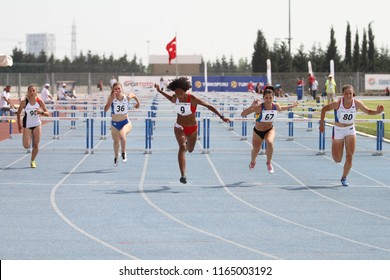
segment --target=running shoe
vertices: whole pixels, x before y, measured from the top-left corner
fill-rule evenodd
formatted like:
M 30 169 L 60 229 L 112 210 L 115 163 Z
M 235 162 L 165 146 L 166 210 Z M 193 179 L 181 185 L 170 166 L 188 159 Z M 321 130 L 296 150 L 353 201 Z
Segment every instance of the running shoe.
M 186 184 L 187 182 L 186 176 L 182 176 L 180 179 L 180 181 L 181 183 Z
M 265 164 L 267 165 L 267 169 L 270 174 L 273 174 L 274 172 L 274 171 L 273 167 L 271 163 L 270 163 Z
M 31 168 L 36 168 L 36 162 L 35 161 L 32 161 L 30 162 Z
M 122 161 L 123 163 L 127 162 L 127 157 L 126 153 L 122 153 Z
M 249 167 L 249 169 L 252 169 L 250 170 L 254 169 L 256 162 L 250 162 Z
M 350 185 L 349 184 L 347 181 L 346 177 L 342 177 L 341 180 L 341 182 L 342 186 L 346 187 Z
M 118 165 L 118 159 L 116 156 L 114 159 L 114 166 L 117 167 Z

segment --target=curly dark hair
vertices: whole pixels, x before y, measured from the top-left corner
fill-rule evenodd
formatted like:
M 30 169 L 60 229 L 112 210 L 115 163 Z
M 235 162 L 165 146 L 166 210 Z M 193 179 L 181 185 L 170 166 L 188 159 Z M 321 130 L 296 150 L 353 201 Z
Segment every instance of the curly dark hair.
M 186 91 L 190 89 L 192 87 L 190 82 L 188 78 L 186 77 L 180 77 L 173 80 L 171 81 L 167 87 L 169 89 L 173 91 L 178 88 L 183 90 Z

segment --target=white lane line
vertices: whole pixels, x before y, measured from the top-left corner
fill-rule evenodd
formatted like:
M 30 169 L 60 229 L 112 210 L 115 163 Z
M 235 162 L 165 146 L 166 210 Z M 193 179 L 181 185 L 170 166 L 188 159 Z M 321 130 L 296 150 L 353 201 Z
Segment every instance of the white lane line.
M 279 164 L 273 160 L 273 164 L 282 170 L 295 181 L 303 187 L 321 197 L 325 199 L 348 208 L 370 215 L 387 220 L 390 220 L 390 217 L 384 216 L 367 210 L 350 205 L 322 194 L 320 192 L 316 191 L 311 188 L 307 187 L 304 183 L 292 174 L 289 172 Z M 351 171 L 352 171 L 374 182 L 383 187 L 389 188 L 389 186 L 362 173 L 352 168 Z M 293 143 L 300 146 L 308 148 L 308 147 L 300 143 L 294 141 Z M 326 156 L 323 156 L 327 159 L 333 162 L 333 159 L 330 158 Z M 252 147 L 252 146 L 248 141 L 244 141 L 249 145 Z M 337 164 L 343 166 L 342 162 Z
M 258 254 L 262 255 L 268 258 L 277 259 L 281 259 L 278 257 L 273 255 L 244 245 L 222 237 L 193 226 L 189 224 L 184 222 L 173 216 L 159 207 L 149 199 L 144 190 L 144 183 L 146 175 L 148 158 L 150 156 L 146 153 L 144 165 L 139 185 L 139 188 L 141 195 L 146 202 L 158 212 L 175 222 L 192 230 L 211 237 L 224 242 L 235 246 L 252 252 Z
M 230 190 L 223 181 L 217 170 L 215 166 L 211 160 L 209 155 L 206 155 L 209 162 L 216 176 L 220 183 L 220 185 L 224 187 L 225 191 L 229 193 L 230 195 L 246 205 L 258 211 L 277 219 L 296 226 L 316 232 L 343 240 L 356 244 L 383 251 L 390 252 L 390 249 L 385 248 L 366 243 L 355 240 L 339 235 L 329 232 L 308 226 L 298 223 L 260 208 L 252 204 L 241 198 L 232 192 Z
M 56 202 L 56 194 L 58 190 L 62 185 L 63 182 L 67 180 L 67 178 L 71 176 L 74 171 L 88 158 L 90 154 L 86 154 L 74 167 L 71 171 L 60 180 L 54 187 L 51 192 L 50 197 L 51 204 L 55 212 L 60 216 L 62 220 L 75 230 L 94 241 L 101 245 L 110 249 L 118 253 L 135 260 L 140 259 L 135 256 L 123 251 L 116 247 L 115 247 L 108 243 L 87 232 L 78 226 L 74 223 L 61 211 Z M 98 147 L 102 140 L 95 146 Z

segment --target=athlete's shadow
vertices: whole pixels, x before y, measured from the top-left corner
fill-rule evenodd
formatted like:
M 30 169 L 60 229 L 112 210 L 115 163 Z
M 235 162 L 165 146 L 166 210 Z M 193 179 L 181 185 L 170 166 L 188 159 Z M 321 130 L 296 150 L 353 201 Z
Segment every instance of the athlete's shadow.
M 250 183 L 243 181 L 238 182 L 229 184 L 226 185 L 227 188 L 252 188 L 257 186 L 256 184 Z M 220 186 L 215 186 L 203 187 L 206 188 L 215 188 L 213 189 L 223 188 L 223 186 L 219 185 Z
M 109 190 L 105 190 L 106 194 L 120 195 L 127 194 L 139 194 L 146 193 L 144 194 L 151 193 L 174 193 L 172 194 L 181 193 L 177 191 L 171 191 L 171 188 L 166 186 L 160 186 L 162 187 L 157 189 L 143 190 L 122 190 L 124 189 L 119 190 L 113 189 Z
M 114 169 L 101 169 L 99 170 L 82 171 L 74 172 L 63 172 L 63 174 L 93 174 L 99 174 L 114 173 Z
M 298 186 L 292 186 L 290 187 L 288 186 L 280 188 L 285 190 L 292 191 L 309 190 L 327 189 L 330 190 L 337 190 L 341 188 L 341 185 L 336 185 L 332 186 L 326 185 L 328 186 L 321 186 L 317 185 L 317 186 L 312 185 L 310 186 L 302 186 L 296 187 Z

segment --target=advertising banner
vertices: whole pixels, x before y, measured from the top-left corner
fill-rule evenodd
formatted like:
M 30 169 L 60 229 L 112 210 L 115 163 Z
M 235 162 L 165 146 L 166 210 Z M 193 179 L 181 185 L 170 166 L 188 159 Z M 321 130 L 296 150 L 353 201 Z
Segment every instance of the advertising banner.
M 366 74 L 365 77 L 365 89 L 368 90 L 383 90 L 387 87 L 390 87 L 390 74 Z
M 262 86 L 266 85 L 267 80 L 267 76 L 208 76 L 207 81 L 208 91 L 211 92 L 215 91 L 216 92 L 248 92 L 248 85 L 251 81 L 255 87 L 258 82 Z M 204 92 L 205 90 L 205 76 L 192 76 L 192 91 L 197 92 L 195 91 Z

